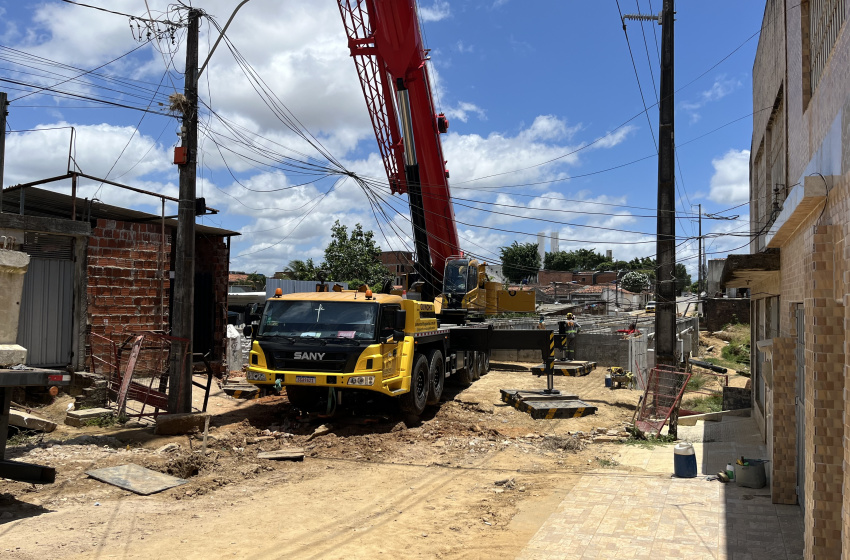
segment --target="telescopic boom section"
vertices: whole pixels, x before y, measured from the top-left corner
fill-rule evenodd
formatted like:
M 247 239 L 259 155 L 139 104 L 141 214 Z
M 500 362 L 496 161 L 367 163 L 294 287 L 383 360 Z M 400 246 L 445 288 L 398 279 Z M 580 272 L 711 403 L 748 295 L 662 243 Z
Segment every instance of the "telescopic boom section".
M 439 134 L 447 132 L 448 122 L 444 115 L 435 114 L 415 0 L 338 0 L 341 15 L 347 32 L 350 51 L 355 63 L 392 192 L 409 195 L 418 258 L 425 283 L 434 283 L 439 293 L 446 258 L 461 253 L 450 195 L 448 177 Z M 422 263 L 423 257 L 431 262 Z

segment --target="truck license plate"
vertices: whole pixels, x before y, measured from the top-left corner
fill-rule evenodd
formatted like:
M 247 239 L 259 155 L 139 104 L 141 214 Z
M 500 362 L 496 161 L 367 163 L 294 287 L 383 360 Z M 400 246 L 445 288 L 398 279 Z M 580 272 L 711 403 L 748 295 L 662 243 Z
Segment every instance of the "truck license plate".
M 312 376 L 296 376 L 296 382 L 299 383 L 308 383 L 315 384 L 316 382 L 316 377 Z

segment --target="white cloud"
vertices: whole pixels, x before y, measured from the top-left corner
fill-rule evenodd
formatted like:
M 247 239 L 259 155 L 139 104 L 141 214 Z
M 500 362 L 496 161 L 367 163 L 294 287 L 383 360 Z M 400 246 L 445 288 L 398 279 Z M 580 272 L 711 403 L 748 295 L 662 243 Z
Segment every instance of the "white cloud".
M 709 103 L 717 101 L 725 97 L 744 85 L 740 79 L 734 78 L 727 78 L 726 74 L 717 76 L 714 82 L 710 88 L 701 92 L 698 98 L 695 100 L 682 103 L 681 107 L 689 113 L 691 124 L 698 122 L 701 118 L 699 110 Z
M 461 40 L 459 40 L 456 45 L 456 49 L 461 53 L 471 53 L 475 51 L 475 46 L 467 45 Z
M 632 125 L 626 125 L 611 133 L 608 133 L 597 141 L 593 146 L 597 148 L 610 148 L 616 146 L 624 141 L 629 134 L 637 129 L 637 127 Z
M 107 177 L 120 182 L 127 182 L 154 173 L 171 171 L 174 167 L 165 148 L 155 143 L 154 139 L 137 133 L 133 127 L 107 125 L 109 124 L 83 125 L 58 122 L 37 127 L 34 131 L 8 135 L 6 143 L 6 157 L 5 180 L 7 184 L 23 183 L 46 177 L 62 175 L 67 172 L 72 125 L 76 131 L 72 154 L 78 167 L 86 174 L 103 178 Z
M 449 118 L 451 124 L 451 119 L 457 119 L 464 123 L 468 121 L 470 114 L 474 114 L 481 120 L 486 120 L 486 114 L 484 110 L 473 103 L 464 102 L 460 102 L 453 106 L 444 108 L 445 115 Z
M 445 0 L 435 0 L 431 6 L 419 6 L 419 14 L 424 22 L 430 22 L 439 21 L 448 17 L 451 15 L 450 4 Z
M 715 202 L 725 204 L 733 204 L 747 201 L 749 197 L 749 163 L 750 151 L 732 149 L 721 157 L 712 160 L 712 164 L 715 170 L 710 182 L 710 188 L 709 199 Z

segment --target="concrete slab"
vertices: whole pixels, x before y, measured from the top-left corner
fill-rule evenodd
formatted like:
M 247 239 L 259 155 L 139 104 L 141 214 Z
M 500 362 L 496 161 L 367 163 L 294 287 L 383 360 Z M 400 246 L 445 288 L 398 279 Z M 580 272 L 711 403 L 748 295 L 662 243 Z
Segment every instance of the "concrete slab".
M 141 495 L 149 495 L 155 493 L 187 483 L 188 481 L 133 464 L 98 469 L 86 472 L 87 475 L 103 482 L 114 485 Z
M 46 419 L 21 411 L 10 409 L 9 425 L 30 430 L 36 430 L 50 433 L 56 429 L 56 423 Z
M 283 449 L 275 451 L 263 452 L 258 453 L 257 457 L 258 459 L 277 460 L 292 460 L 301 461 L 304 457 L 304 448 L 292 448 L 290 449 Z
M 21 346 L 16 344 L 0 344 L 0 368 L 5 368 L 25 363 L 26 361 L 27 350 Z
M 66 413 L 65 424 L 68 425 L 78 427 L 84 426 L 88 421 L 112 414 L 112 410 L 104 408 L 92 408 L 83 410 L 69 411 Z
M 154 433 L 158 435 L 181 435 L 190 433 L 196 430 L 203 430 L 206 419 L 212 416 L 208 413 L 185 413 L 181 414 L 166 414 L 157 416 Z

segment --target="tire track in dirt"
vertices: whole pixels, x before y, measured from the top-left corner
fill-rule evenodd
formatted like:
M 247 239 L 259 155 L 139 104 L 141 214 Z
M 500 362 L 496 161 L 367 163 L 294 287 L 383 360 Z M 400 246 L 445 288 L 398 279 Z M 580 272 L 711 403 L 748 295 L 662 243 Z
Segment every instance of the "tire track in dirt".
M 390 523 L 401 512 L 408 512 L 411 508 L 422 504 L 430 498 L 448 482 L 460 478 L 456 472 L 438 467 L 439 471 L 423 480 L 418 480 L 414 491 L 387 500 L 387 493 L 379 493 L 373 500 L 346 515 L 353 521 L 344 523 L 334 522 L 327 522 L 321 527 L 313 527 L 292 535 L 291 541 L 298 543 L 295 548 L 283 548 L 278 542 L 248 557 L 252 560 L 276 559 L 285 556 L 310 559 L 327 557 L 327 554 L 364 536 Z M 505 452 L 497 451 L 472 464 L 474 468 L 479 469 L 488 465 Z M 371 521 L 369 527 L 364 529 L 359 528 L 367 521 Z M 392 487 L 387 486 L 385 491 L 392 492 Z M 397 465 L 404 468 L 408 465 Z M 472 474 L 468 473 L 465 479 Z

